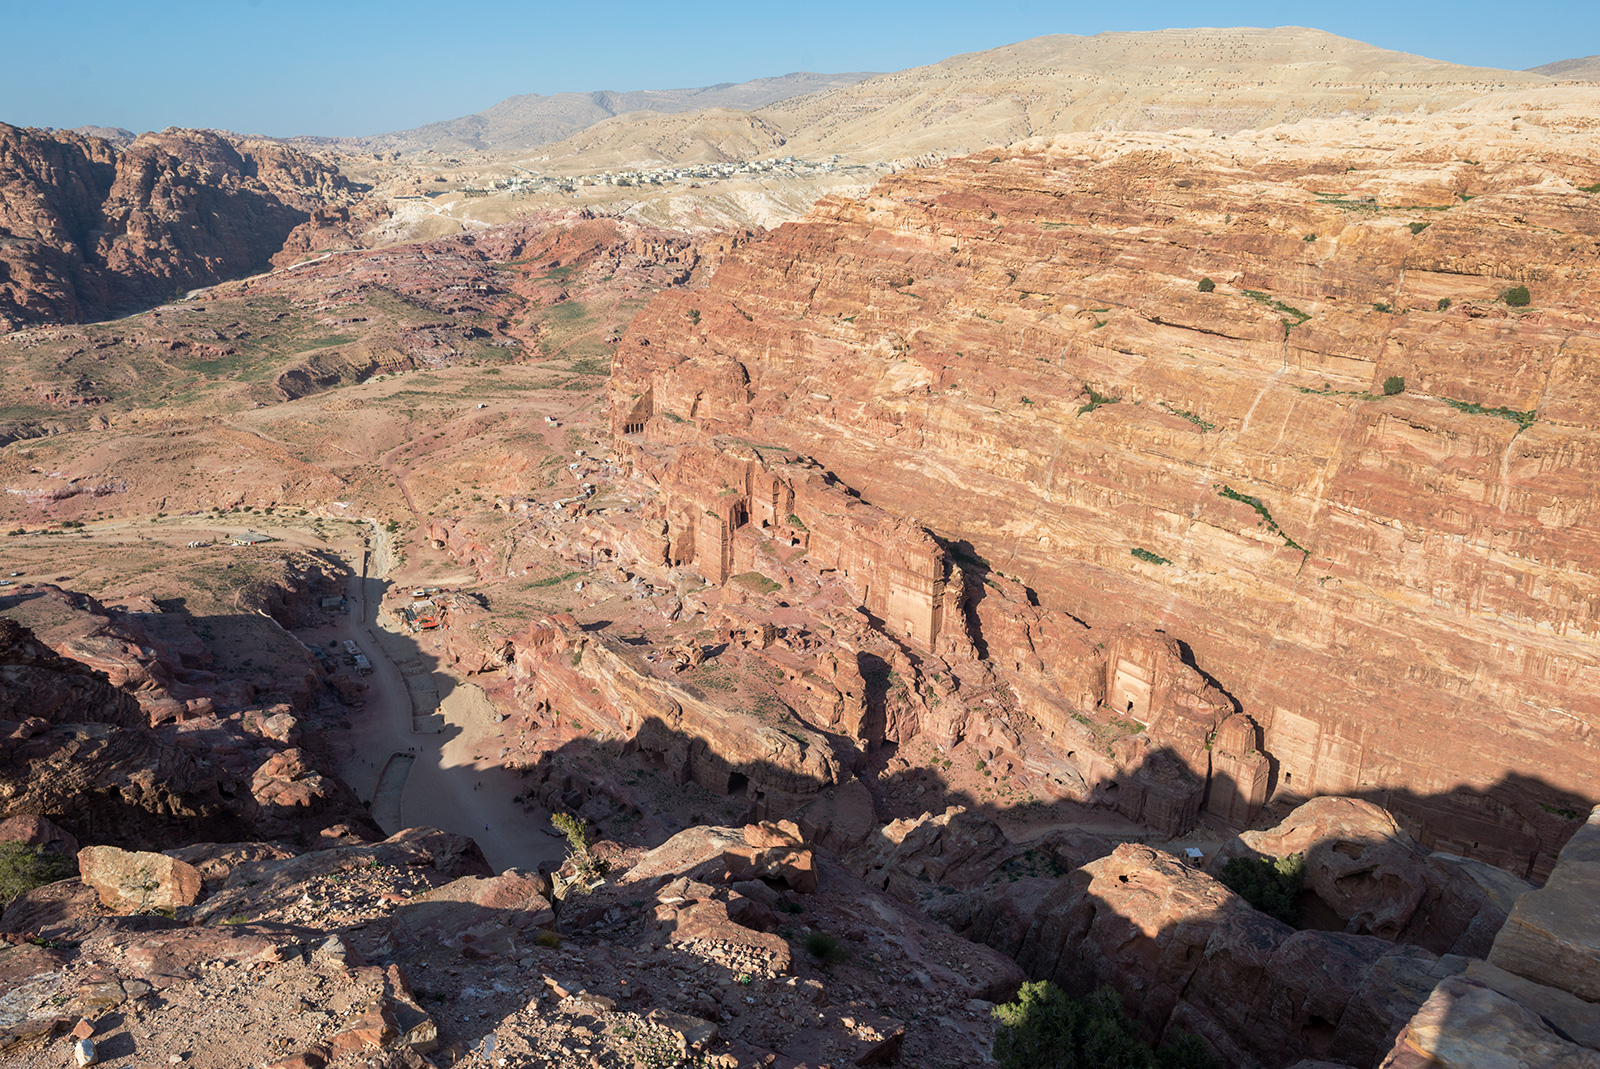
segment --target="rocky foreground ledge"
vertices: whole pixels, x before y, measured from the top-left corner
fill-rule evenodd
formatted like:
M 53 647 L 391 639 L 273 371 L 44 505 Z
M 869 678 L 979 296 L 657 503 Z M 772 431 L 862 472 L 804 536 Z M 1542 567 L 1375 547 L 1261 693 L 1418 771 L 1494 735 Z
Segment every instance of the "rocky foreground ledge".
M 328 1064 L 423 1067 L 477 1057 L 523 1066 L 966 1066 L 986 1064 L 993 1037 L 992 1009 L 1028 978 L 1052 978 L 1071 992 L 1112 984 L 1152 1040 L 1199 1033 L 1228 1066 L 1402 1068 L 1600 1065 L 1600 947 L 1593 916 L 1600 809 L 1572 841 L 1544 889 L 1419 847 L 1367 802 L 1318 798 L 1270 833 L 1245 833 L 1234 854 L 1303 849 L 1311 894 L 1332 912 L 1320 929 L 1296 930 L 1259 912 L 1208 875 L 1160 849 L 1072 834 L 1022 851 L 981 815 L 961 810 L 885 827 L 842 857 L 810 846 L 794 822 L 686 830 L 607 875 L 490 873 L 470 839 L 430 829 L 292 855 L 269 844 L 202 844 L 160 854 L 94 846 L 79 851 L 82 876 L 24 893 L 0 918 L 0 1050 L 14 1067 L 60 1066 L 70 1052 L 112 1063 L 321 1069 Z M 1373 923 L 1415 933 L 1442 916 L 1424 941 L 1453 946 L 1443 953 L 1370 933 Z

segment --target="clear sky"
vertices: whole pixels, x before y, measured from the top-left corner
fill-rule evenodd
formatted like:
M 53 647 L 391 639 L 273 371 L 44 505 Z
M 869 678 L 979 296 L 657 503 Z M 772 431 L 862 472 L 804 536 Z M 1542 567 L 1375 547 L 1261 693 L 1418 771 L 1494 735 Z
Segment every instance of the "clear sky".
M 422 3 L 402 0 L 0 0 L 0 121 L 31 126 L 213 127 L 260 134 L 367 135 L 469 114 L 517 93 L 695 87 L 796 71 L 892 71 L 1046 34 L 1197 26 L 1310 26 L 1384 47 L 1466 64 L 1517 69 L 1600 52 L 1600 0 L 1344 0 L 1204 3 L 1007 0 L 895 2 L 637 2 L 633 0 Z

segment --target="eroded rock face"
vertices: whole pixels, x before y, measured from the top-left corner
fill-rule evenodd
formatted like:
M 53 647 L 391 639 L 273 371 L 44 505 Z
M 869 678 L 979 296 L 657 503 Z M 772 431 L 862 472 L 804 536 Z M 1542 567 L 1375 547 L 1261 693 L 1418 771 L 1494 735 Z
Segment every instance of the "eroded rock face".
M 1217 874 L 1231 857 L 1258 855 L 1277 857 L 1299 854 L 1304 856 L 1306 884 L 1321 906 L 1349 931 L 1421 946 L 1433 952 L 1485 957 L 1518 897 L 1533 887 L 1500 870 L 1485 873 L 1486 865 L 1423 850 L 1382 808 L 1358 799 L 1325 797 L 1308 801 L 1271 831 L 1247 831 L 1215 855 L 1207 869 Z M 1323 927 L 1328 917 L 1306 917 L 1301 922 Z
M 1174 146 L 1143 137 L 1081 137 L 894 176 L 861 200 L 823 199 L 806 219 L 732 253 L 704 291 L 661 294 L 636 320 L 618 350 L 612 384 L 612 428 L 644 451 L 689 451 L 716 434 L 812 456 L 894 521 L 908 519 L 1028 583 L 1043 604 L 1099 628 L 1160 623 L 1260 727 L 1259 760 L 1234 752 L 1229 777 L 1248 788 L 1221 812 L 1247 816 L 1262 785 L 1282 799 L 1366 792 L 1417 823 L 1423 845 L 1540 876 L 1573 826 L 1554 812 L 1593 798 L 1594 622 L 1597 576 L 1594 290 L 1586 282 L 1600 237 L 1591 193 L 1593 134 L 1555 117 L 1542 131 L 1538 165 L 1491 123 L 1451 130 L 1439 148 L 1413 149 L 1442 129 L 1420 117 L 1366 128 L 1313 124 Z M 728 479 L 735 494 L 668 523 L 666 552 L 717 572 L 761 517 L 803 497 L 799 487 Z M 1525 312 L 1497 300 L 1518 281 L 1538 295 Z M 921 619 L 886 611 L 888 625 L 917 637 Z M 1182 800 L 1171 790 L 1152 810 L 1181 817 Z M 1388 377 L 1404 378 L 1404 393 L 1383 396 Z
M 97 137 L 0 125 L 0 234 L 7 239 L 0 247 L 0 330 L 30 322 L 73 322 L 171 298 L 176 292 L 267 267 L 302 226 L 323 240 L 350 240 L 347 225 L 355 194 L 338 171 L 314 157 L 273 142 L 178 129 L 145 134 L 123 148 Z
M 1440 983 L 1414 1018 L 1405 1027 L 1380 1069 L 1491 1069 L 1511 1065 L 1559 1066 L 1563 1069 L 1600 1069 L 1600 1052 L 1579 1045 L 1551 1027 L 1550 1023 L 1528 1008 L 1485 985 L 1464 977 L 1453 977 Z
M 1152 1036 L 1169 1036 L 1180 1030 L 1199 1034 L 1228 1064 L 1285 1066 L 1305 1056 L 1368 1066 L 1379 1058 L 1439 980 L 1461 970 L 1463 959 L 1442 962 L 1426 951 L 1365 936 L 1294 930 L 1260 913 L 1208 877 L 1166 853 L 1137 844 L 1126 844 L 1062 878 L 1024 878 L 929 902 L 932 915 L 967 936 L 1013 957 L 1033 979 L 1052 979 L 1074 994 L 1110 983 Z
M 42 815 L 62 827 L 80 843 L 111 844 L 133 849 L 165 849 L 206 836 L 240 840 L 310 834 L 342 822 L 372 835 L 376 830 L 347 785 L 318 771 L 306 753 L 268 736 L 243 730 L 243 721 L 222 720 L 212 712 L 153 727 L 136 697 L 111 685 L 104 674 L 54 652 L 13 620 L 0 616 L 0 621 L 0 760 L 0 818 Z
M 1600 918 L 1594 907 L 1600 888 L 1600 808 L 1596 808 L 1562 851 L 1546 885 L 1519 898 L 1488 956 L 1490 963 L 1545 985 L 1565 990 L 1591 1002 L 1600 1001 Z

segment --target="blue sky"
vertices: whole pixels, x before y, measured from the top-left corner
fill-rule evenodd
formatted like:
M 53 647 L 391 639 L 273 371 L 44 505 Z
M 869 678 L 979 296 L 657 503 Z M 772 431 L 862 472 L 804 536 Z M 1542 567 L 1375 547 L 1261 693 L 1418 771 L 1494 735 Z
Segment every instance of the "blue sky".
M 699 86 L 795 71 L 896 70 L 1049 33 L 1085 34 L 1182 26 L 1311 26 L 1378 45 L 1460 63 L 1520 69 L 1559 59 L 1600 53 L 1600 0 L 1383 0 L 1326 0 L 1322 2 L 1096 3 L 996 0 L 992 2 L 852 3 L 812 0 L 803 3 L 525 2 L 432 3 L 358 0 L 0 0 L 0 121 L 31 126 L 120 125 L 138 131 L 179 125 L 271 134 L 372 134 L 471 113 L 517 93 Z

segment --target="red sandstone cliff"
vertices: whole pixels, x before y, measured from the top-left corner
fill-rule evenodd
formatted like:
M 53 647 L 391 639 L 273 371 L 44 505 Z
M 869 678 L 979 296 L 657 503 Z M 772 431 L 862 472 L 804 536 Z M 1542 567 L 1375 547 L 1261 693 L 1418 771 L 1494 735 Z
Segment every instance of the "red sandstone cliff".
M 348 222 L 356 193 L 335 169 L 314 157 L 275 143 L 204 131 L 176 130 L 145 134 L 121 149 L 97 137 L 0 125 L 0 330 L 30 322 L 73 322 L 163 301 L 183 290 L 266 268 L 301 227 L 307 237 L 300 245 L 350 242 L 340 225 Z
M 1326 145 L 1295 129 L 1167 147 L 1082 139 L 890 178 L 861 201 L 832 200 L 731 256 L 704 291 L 664 293 L 639 317 L 618 351 L 612 388 L 614 430 L 639 443 L 689 442 L 708 433 L 749 437 L 816 457 L 868 500 L 974 552 L 1037 589 L 1042 603 L 1093 624 L 1159 626 L 1183 642 L 1260 727 L 1277 797 L 1361 793 L 1419 825 L 1425 844 L 1537 873 L 1573 826 L 1557 812 L 1594 795 L 1600 523 L 1596 518 L 1596 297 L 1586 282 L 1600 248 L 1589 136 L 1541 139 L 1536 157 L 1502 131 L 1475 128 L 1421 151 L 1404 125 L 1378 132 L 1339 129 Z M 1526 310 L 1498 299 L 1519 282 L 1536 295 Z M 1382 394 L 1389 376 L 1405 378 L 1404 394 Z M 736 543 L 738 515 L 715 523 Z

